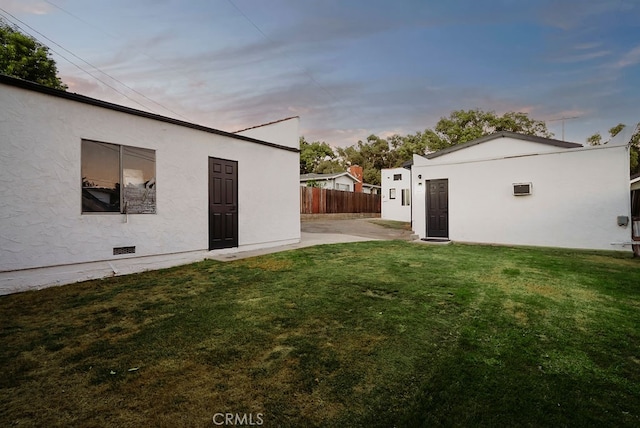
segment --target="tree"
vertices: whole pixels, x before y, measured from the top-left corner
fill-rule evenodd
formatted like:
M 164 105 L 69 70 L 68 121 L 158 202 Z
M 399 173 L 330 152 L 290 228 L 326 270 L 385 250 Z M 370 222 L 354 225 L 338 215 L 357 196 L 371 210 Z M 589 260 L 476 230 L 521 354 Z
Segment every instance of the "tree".
M 602 137 L 600 133 L 596 133 L 587 138 L 587 143 L 593 146 L 600 145 L 601 145 L 602 141 Z
M 24 34 L 9 25 L 0 18 L 0 72 L 12 76 L 37 83 L 57 89 L 65 90 L 68 88 L 57 75 L 57 69 L 55 61 L 49 55 L 49 48 L 29 36 Z
M 452 112 L 448 118 L 441 118 L 437 123 L 434 129 L 437 139 L 433 139 L 429 150 L 433 151 L 470 141 L 497 132 L 506 131 L 549 138 L 554 135 L 547 130 L 545 122 L 531 119 L 527 114 L 518 112 L 508 112 L 501 116 L 496 115 L 494 111 L 486 112 L 479 109 L 473 110 L 457 110 Z
M 364 182 L 372 184 L 381 184 L 381 169 L 398 167 L 411 160 L 414 154 L 423 155 L 428 152 L 433 152 L 491 134 L 495 132 L 508 131 L 547 137 L 552 137 L 544 122 L 531 119 L 524 113 L 509 112 L 499 117 L 493 112 L 487 112 L 477 109 L 475 110 L 460 110 L 452 112 L 448 118 L 441 118 L 434 129 L 428 129 L 404 136 L 393 135 L 385 139 L 372 134 L 366 140 L 345 148 L 338 147 L 335 152 L 325 143 L 314 142 L 310 144 L 301 137 L 301 173 L 310 172 L 326 173 L 344 171 L 348 165 L 360 165 L 363 169 Z
M 640 126 L 638 126 L 630 139 L 630 175 L 640 173 Z M 587 143 L 591 145 L 600 145 L 602 142 L 602 137 L 600 133 L 596 133 L 587 138 Z M 625 124 L 620 123 L 608 130 L 611 139 L 612 138 L 619 134 L 625 127 Z
M 344 172 L 346 168 L 339 160 L 333 159 L 327 159 L 321 161 L 318 165 L 313 172 L 324 174 L 328 174 L 340 172 Z
M 303 136 L 299 138 L 300 146 L 300 174 L 304 174 L 318 172 L 318 168 L 321 163 L 328 160 L 333 160 L 336 156 L 332 148 L 325 142 L 317 142 L 308 143 Z
M 406 162 L 411 160 L 414 154 L 423 155 L 428 152 L 433 152 L 448 147 L 448 144 L 443 140 L 431 129 L 427 129 L 423 132 L 418 131 L 414 134 L 409 134 L 403 137 L 396 135 L 391 136 L 388 140 L 394 153 L 389 156 L 389 167 L 399 167 Z
M 360 165 L 363 169 L 363 181 L 367 183 L 379 185 L 381 182 L 380 170 L 394 166 L 397 159 L 397 153 L 387 140 L 372 134 L 367 138 L 366 142 L 360 141 L 354 146 L 336 149 L 345 166 L 346 165 Z

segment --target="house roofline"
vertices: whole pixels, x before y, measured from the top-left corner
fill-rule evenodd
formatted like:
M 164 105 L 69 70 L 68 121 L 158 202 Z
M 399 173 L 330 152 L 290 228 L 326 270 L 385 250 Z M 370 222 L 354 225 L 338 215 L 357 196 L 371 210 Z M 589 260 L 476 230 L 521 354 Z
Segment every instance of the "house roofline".
M 299 153 L 299 149 L 236 134 L 164 116 L 100 100 L 82 95 L 48 87 L 36 83 L 5 75 L 0 73 L 0 84 L 3 84 L 52 96 L 82 103 L 119 112 L 175 125 L 222 136 L 288 151 Z
M 233 134 L 235 134 L 249 130 L 258 128 L 271 125 L 278 123 L 283 122 L 294 119 L 299 119 L 299 116 L 292 116 L 266 123 L 253 126 L 249 127 L 239 130 L 233 132 Z
M 426 159 L 431 159 L 473 146 L 489 141 L 500 138 L 505 137 L 538 143 L 549 145 L 562 148 L 576 148 L 583 147 L 583 144 L 567 142 L 559 140 L 536 136 L 528 135 L 505 131 L 502 131 L 450 147 L 441 150 L 436 152 L 425 155 Z

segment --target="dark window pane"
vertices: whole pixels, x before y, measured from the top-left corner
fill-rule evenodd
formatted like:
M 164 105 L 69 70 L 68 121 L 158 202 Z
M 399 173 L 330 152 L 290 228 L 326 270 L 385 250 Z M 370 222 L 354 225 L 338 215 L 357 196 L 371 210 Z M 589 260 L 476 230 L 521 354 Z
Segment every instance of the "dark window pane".
M 393 176 L 393 180 L 396 181 L 402 180 L 402 175 L 400 174 L 394 174 Z
M 82 212 L 120 212 L 120 164 L 119 145 L 82 140 L 81 146 L 82 203 Z
M 124 207 L 123 212 L 134 214 L 147 213 L 156 213 L 156 192 L 155 169 L 155 151 L 153 150 L 124 146 L 122 147 L 123 155 L 123 199 Z

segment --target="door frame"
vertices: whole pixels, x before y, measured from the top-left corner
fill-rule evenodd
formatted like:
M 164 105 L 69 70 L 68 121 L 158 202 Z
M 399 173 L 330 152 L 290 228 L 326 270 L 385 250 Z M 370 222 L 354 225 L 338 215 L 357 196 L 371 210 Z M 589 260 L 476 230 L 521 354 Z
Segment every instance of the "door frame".
M 209 251 L 230 248 L 237 248 L 239 245 L 239 206 L 238 183 L 238 161 L 208 156 L 208 172 L 207 176 L 208 186 L 208 243 Z M 234 193 L 234 199 L 232 202 L 233 209 L 229 209 L 228 213 L 226 207 L 223 214 L 230 214 L 233 224 L 231 225 L 232 231 L 232 235 L 231 239 L 224 239 L 224 236 L 215 236 L 214 232 L 213 215 L 214 213 L 212 201 L 214 195 L 213 176 L 214 174 L 212 161 L 219 161 L 222 163 L 233 164 L 234 168 L 232 188 Z M 214 245 L 217 239 L 221 239 L 222 244 Z
M 447 178 L 441 178 L 437 179 L 429 179 L 425 181 L 425 188 L 426 192 L 425 203 L 425 233 L 426 239 L 443 240 L 449 240 L 449 215 L 448 208 L 449 204 L 448 191 L 449 187 L 448 183 L 449 179 Z M 446 225 L 445 236 L 431 236 L 429 227 L 430 223 L 429 218 L 429 197 L 430 187 L 429 187 L 432 182 L 444 182 L 446 187 L 446 197 L 447 205 L 445 209 L 446 219 Z M 443 209 L 439 206 L 441 212 Z

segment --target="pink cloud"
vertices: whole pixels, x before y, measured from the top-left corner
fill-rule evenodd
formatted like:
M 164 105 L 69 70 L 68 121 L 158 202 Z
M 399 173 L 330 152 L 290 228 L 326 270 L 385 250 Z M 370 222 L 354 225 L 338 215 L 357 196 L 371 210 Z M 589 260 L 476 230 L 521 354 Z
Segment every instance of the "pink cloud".
M 51 5 L 43 1 L 35 0 L 2 0 L 0 3 L 4 9 L 10 13 L 15 14 L 21 13 L 26 14 L 45 15 L 51 13 L 53 9 Z

